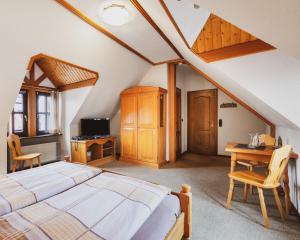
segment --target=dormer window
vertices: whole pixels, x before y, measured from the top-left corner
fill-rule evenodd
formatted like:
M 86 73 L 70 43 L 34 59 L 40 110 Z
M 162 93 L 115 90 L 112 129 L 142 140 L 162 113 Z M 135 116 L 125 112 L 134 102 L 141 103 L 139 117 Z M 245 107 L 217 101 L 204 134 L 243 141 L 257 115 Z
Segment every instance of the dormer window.
M 13 109 L 11 118 L 11 122 L 12 132 L 20 136 L 27 136 L 28 132 L 27 122 L 27 93 L 24 89 L 23 91 L 20 91 L 17 97 L 16 102 Z

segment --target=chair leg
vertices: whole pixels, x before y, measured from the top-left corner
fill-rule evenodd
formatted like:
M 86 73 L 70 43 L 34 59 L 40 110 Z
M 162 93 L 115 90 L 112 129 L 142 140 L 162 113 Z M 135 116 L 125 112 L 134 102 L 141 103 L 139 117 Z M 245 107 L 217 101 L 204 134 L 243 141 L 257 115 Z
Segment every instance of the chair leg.
M 268 219 L 266 207 L 264 197 L 262 188 L 259 188 L 257 187 L 258 192 L 259 196 L 260 204 L 263 217 L 264 222 L 264 226 L 267 228 L 269 228 L 269 219 Z
M 280 201 L 277 189 L 275 188 L 274 187 L 273 191 L 275 199 L 276 204 L 280 214 L 281 218 L 284 222 L 285 219 L 285 216 L 284 211 L 282 207 L 281 201 Z
M 251 185 L 245 184 L 244 189 L 243 202 L 247 203 L 245 202 L 247 202 L 250 189 Z
M 230 183 L 228 195 L 226 207 L 229 208 L 230 208 L 231 204 L 232 196 L 233 198 L 234 184 L 234 180 L 232 179 L 230 179 Z
M 22 161 L 21 165 L 21 169 L 24 170 L 24 167 L 25 161 Z
M 16 170 L 17 165 L 17 161 L 14 161 L 13 164 L 12 172 L 15 172 Z
M 40 156 L 37 157 L 38 161 L 38 165 L 41 166 L 41 163 Z
M 253 194 L 253 188 L 251 184 L 250 187 L 250 193 Z M 249 169 L 250 172 L 253 172 L 253 166 L 250 166 Z
M 28 160 L 30 161 L 30 170 L 33 166 L 33 160 L 32 159 Z

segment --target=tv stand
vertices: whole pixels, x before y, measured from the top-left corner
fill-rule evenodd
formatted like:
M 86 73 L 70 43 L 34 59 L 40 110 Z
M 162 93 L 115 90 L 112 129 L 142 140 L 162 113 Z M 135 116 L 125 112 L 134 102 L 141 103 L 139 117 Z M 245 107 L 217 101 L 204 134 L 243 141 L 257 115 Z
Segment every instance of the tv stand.
M 116 159 L 116 137 L 112 136 L 100 138 L 95 139 L 77 140 L 71 140 L 72 162 L 77 162 L 94 166 L 98 166 L 107 163 Z

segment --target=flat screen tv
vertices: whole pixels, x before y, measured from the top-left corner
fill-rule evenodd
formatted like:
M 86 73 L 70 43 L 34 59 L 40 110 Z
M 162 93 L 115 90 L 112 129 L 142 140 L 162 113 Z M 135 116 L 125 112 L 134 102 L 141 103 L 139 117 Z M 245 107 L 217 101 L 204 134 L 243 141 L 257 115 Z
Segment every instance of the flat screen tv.
M 104 135 L 110 135 L 110 120 L 107 118 L 95 118 L 91 119 L 81 119 L 81 135 L 84 136 Z

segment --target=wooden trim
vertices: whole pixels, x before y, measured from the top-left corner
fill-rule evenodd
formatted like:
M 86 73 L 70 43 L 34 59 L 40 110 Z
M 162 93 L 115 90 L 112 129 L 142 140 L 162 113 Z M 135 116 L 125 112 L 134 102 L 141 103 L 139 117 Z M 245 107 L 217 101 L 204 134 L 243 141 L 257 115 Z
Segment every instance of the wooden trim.
M 90 86 L 94 86 L 96 84 L 97 80 L 98 79 L 92 78 L 94 79 L 85 80 L 83 81 L 70 84 L 59 87 L 58 86 L 58 91 L 60 91 L 60 92 L 69 90 L 74 89 Z
M 97 30 L 113 40 L 114 41 L 121 45 L 133 53 L 147 62 L 153 65 L 154 63 L 143 55 L 131 47 L 121 40 L 111 33 L 101 26 L 96 22 L 84 14 L 69 3 L 65 0 L 54 0 L 58 3 L 74 14 L 82 20 Z
M 168 65 L 168 93 L 169 117 L 169 160 L 173 162 L 177 161 L 176 160 L 176 109 L 176 65 L 172 63 L 171 63 L 169 64 Z
M 168 44 L 175 52 L 180 58 L 184 58 L 183 57 L 176 47 L 173 44 L 163 32 L 153 20 L 145 10 L 139 3 L 138 0 L 130 0 L 130 1 L 136 8 L 144 17 L 152 26 L 157 32 Z M 156 62 L 155 66 L 157 64 Z
M 164 0 L 159 0 L 159 1 L 165 12 L 169 18 L 175 28 L 182 39 L 186 46 L 190 49 L 190 47 L 188 43 L 180 29 L 172 15 L 165 3 Z
M 154 64 L 155 66 L 158 65 L 172 63 L 176 64 L 181 63 L 185 63 L 185 60 L 180 58 L 177 59 L 169 60 L 158 62 Z
M 258 39 L 258 40 L 248 42 L 235 45 L 206 52 L 200 53 L 194 53 L 199 56 L 205 61 L 208 63 L 225 59 L 233 58 L 256 53 L 276 49 L 273 46 Z
M 36 134 L 36 91 L 34 88 L 30 88 L 26 91 L 28 91 L 28 128 L 28 136 L 35 136 Z
M 34 84 L 37 85 L 38 85 L 42 82 L 47 78 L 47 76 L 44 72 L 39 78 L 34 81 Z
M 57 89 L 55 88 L 46 87 L 42 86 L 38 86 L 24 83 L 22 85 L 22 89 L 27 89 L 25 90 L 33 89 L 37 91 L 44 92 L 50 92 L 57 91 Z
M 99 77 L 99 76 L 98 72 L 94 71 L 78 65 L 74 64 L 70 62 L 53 57 L 43 53 L 39 53 L 39 54 L 32 56 L 29 62 L 27 69 L 30 70 L 30 68 L 28 67 L 32 66 L 33 63 L 35 63 L 35 61 L 41 58 L 46 58 L 60 62 L 64 64 L 66 64 L 72 67 L 73 67 L 95 74 Z
M 217 88 L 219 89 L 228 96 L 252 113 L 271 127 L 271 134 L 269 134 L 273 137 L 275 137 L 275 129 L 276 131 L 275 125 L 263 116 L 256 111 L 246 103 L 244 101 L 237 97 L 214 80 L 199 69 L 195 66 L 189 62 L 187 62 L 188 65 L 199 74 L 202 76 L 211 83 Z

